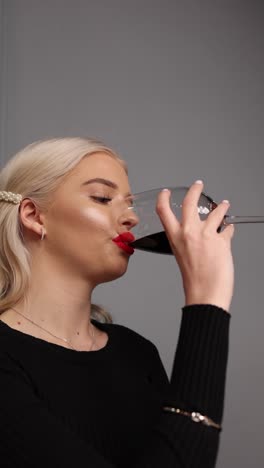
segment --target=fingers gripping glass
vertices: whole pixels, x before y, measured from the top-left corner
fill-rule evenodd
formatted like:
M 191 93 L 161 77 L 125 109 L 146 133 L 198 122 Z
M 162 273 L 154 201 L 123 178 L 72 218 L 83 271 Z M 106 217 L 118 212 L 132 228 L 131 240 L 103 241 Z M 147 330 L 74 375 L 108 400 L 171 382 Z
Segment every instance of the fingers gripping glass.
M 139 220 L 138 225 L 133 229 L 133 233 L 136 239 L 131 245 L 137 249 L 164 254 L 172 254 L 170 246 L 159 217 L 156 212 L 157 197 L 163 188 L 159 188 L 135 194 L 133 197 L 133 209 Z M 171 192 L 170 205 L 177 218 L 181 220 L 181 210 L 183 200 L 189 188 L 187 187 L 168 188 Z M 197 208 L 201 220 L 205 220 L 211 211 L 217 207 L 217 203 L 209 196 L 203 192 L 200 197 Z M 226 225 L 230 224 L 249 223 L 264 223 L 264 216 L 236 216 L 226 215 L 224 218 L 219 230 Z

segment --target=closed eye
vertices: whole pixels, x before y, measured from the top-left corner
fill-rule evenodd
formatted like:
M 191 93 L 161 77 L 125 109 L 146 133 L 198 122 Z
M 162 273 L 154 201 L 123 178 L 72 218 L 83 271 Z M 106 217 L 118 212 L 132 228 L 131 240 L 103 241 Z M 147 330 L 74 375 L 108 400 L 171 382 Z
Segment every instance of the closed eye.
M 106 204 L 107 204 L 112 201 L 112 199 L 108 197 L 95 196 L 91 196 L 92 199 L 99 203 Z
M 114 198 L 104 196 L 100 196 L 92 195 L 89 197 L 91 198 L 95 201 L 102 204 L 109 204 L 113 199 Z M 129 209 L 133 209 L 133 197 L 131 196 L 129 196 L 125 198 L 126 203 L 127 202 Z

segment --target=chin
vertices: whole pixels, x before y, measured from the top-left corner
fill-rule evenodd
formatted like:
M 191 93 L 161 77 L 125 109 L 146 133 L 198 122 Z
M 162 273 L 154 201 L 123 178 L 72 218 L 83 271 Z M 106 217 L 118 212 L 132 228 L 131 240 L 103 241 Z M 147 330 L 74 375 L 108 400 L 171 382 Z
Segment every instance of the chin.
M 114 264 L 110 265 L 107 268 L 105 264 L 105 266 L 104 270 L 103 270 L 101 275 L 97 279 L 97 284 L 104 283 L 116 280 L 123 276 L 126 272 L 128 267 L 128 260 L 126 259 L 125 261 Z
M 105 275 L 104 274 L 104 279 L 103 277 L 102 282 L 108 282 L 116 280 L 120 278 L 125 274 L 127 270 L 127 266 L 121 270 L 121 269 L 114 271 L 109 272 L 109 274 Z

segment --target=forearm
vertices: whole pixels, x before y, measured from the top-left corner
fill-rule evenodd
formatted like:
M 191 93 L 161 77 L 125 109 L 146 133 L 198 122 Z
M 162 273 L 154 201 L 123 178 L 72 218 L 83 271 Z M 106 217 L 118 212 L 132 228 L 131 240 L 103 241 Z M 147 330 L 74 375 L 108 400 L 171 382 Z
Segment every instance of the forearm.
M 192 305 L 184 308 L 179 337 L 172 373 L 171 380 L 165 400 L 166 405 L 188 412 L 196 411 L 213 420 L 219 426 L 222 420 L 228 351 L 228 339 L 230 316 L 222 309 L 209 305 Z M 164 413 L 161 417 L 152 441 L 153 449 L 151 453 L 152 466 L 150 463 L 149 452 L 146 452 L 145 464 L 139 464 L 140 468 L 162 466 L 169 468 L 177 466 L 187 468 L 211 468 L 215 466 L 219 443 L 220 431 L 214 427 L 209 427 L 193 420 L 188 416 L 176 413 Z
M 184 308 L 177 349 L 171 377 L 171 387 L 173 400 L 179 404 L 183 405 L 183 409 L 190 411 L 198 411 L 208 416 L 220 424 L 223 411 L 224 394 L 228 353 L 228 341 L 230 317 L 224 310 L 210 305 L 192 305 Z

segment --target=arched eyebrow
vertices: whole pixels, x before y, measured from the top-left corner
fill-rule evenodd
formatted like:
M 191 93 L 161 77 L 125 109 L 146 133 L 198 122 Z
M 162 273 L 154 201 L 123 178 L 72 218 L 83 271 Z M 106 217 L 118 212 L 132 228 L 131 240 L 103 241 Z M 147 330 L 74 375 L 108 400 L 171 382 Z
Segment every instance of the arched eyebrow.
M 117 190 L 118 190 L 118 185 L 112 181 L 107 179 L 101 178 L 95 178 L 87 180 L 83 184 L 82 182 L 82 186 L 88 185 L 93 183 L 97 183 L 105 185 L 112 188 L 112 189 Z M 124 198 L 129 197 L 133 195 L 131 193 L 127 193 Z

